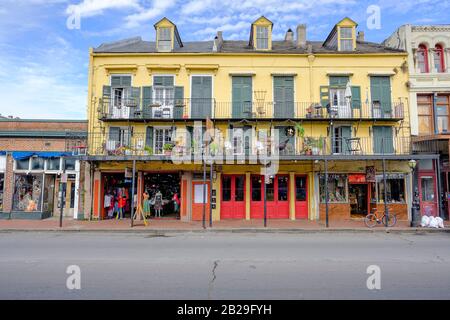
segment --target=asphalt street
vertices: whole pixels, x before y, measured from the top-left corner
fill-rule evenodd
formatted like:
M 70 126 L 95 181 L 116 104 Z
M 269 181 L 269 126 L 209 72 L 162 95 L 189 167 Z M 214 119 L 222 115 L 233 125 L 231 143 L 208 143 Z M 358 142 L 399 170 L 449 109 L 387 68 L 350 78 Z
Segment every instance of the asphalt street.
M 26 232 L 0 232 L 0 299 L 377 299 L 450 299 L 450 234 L 338 233 L 284 234 L 267 233 L 184 233 L 159 236 L 144 234 L 115 233 Z M 368 290 L 366 283 L 368 278 L 367 268 L 372 265 L 379 266 L 381 289 Z M 68 266 L 79 266 L 81 289 L 68 289 L 66 283 L 70 274 L 66 273 Z

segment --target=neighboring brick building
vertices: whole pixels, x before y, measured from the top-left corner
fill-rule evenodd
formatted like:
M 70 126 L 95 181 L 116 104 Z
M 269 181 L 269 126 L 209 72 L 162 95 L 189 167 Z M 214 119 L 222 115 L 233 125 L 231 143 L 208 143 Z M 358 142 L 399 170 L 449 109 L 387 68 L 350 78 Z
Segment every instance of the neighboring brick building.
M 80 181 L 84 180 L 84 166 L 76 159 L 66 152 L 68 141 L 77 141 L 66 137 L 85 137 L 87 129 L 87 121 L 73 120 L 30 120 L 3 118 L 0 121 L 0 218 L 43 218 L 51 216 L 59 212 L 59 199 L 58 195 L 60 176 L 64 170 L 68 173 L 68 177 L 64 215 L 76 218 L 82 218 L 79 212 L 83 205 L 83 200 L 81 196 Z

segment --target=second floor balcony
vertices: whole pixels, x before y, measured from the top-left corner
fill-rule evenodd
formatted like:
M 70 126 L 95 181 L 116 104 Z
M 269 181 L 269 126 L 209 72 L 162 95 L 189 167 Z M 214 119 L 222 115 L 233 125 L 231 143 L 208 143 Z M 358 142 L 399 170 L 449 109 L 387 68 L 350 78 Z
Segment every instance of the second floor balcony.
M 282 120 L 327 120 L 331 119 L 340 120 L 376 120 L 399 121 L 405 117 L 406 103 L 402 100 L 381 102 L 377 101 L 365 102 L 356 104 L 348 102 L 330 103 L 283 101 L 218 101 L 209 98 L 157 99 L 146 101 L 129 97 L 118 100 L 107 98 L 100 99 L 98 111 L 100 121 L 138 121 L 159 120 L 163 121 L 184 120 L 204 120 L 208 118 L 218 120 L 258 119 L 265 120 L 277 119 Z
M 321 156 L 326 156 L 342 158 L 353 156 L 375 156 L 379 157 L 388 156 L 410 155 L 422 151 L 413 149 L 410 137 L 395 136 L 391 137 L 331 137 L 315 136 L 270 138 L 266 139 L 246 138 L 242 135 L 238 134 L 211 144 L 202 145 L 201 140 L 170 137 L 169 133 L 155 134 L 150 140 L 148 135 L 140 133 L 132 133 L 128 131 L 122 131 L 113 135 L 95 134 L 89 134 L 87 155 L 94 156 L 124 157 L 129 156 L 141 156 L 157 160 L 169 159 L 173 156 L 183 159 L 190 159 L 197 156 L 201 157 L 203 153 L 209 154 L 213 153 L 217 157 L 221 156 L 225 159 L 232 157 L 243 159 L 266 156 L 289 160 L 298 157 L 306 159 Z M 66 150 L 76 152 L 79 150 Z

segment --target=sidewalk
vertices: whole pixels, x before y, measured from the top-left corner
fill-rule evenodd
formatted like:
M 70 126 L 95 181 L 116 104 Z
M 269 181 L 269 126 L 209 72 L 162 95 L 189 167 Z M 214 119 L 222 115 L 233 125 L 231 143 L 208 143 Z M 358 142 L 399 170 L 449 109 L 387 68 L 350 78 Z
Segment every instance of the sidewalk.
M 206 231 L 239 232 L 315 232 L 340 231 L 363 232 L 371 232 L 388 231 L 385 227 L 380 225 L 372 229 L 365 227 L 363 220 L 355 220 L 331 221 L 327 229 L 323 221 L 289 220 L 268 220 L 267 225 L 264 229 L 263 220 L 228 220 L 213 222 L 213 227 L 209 228 L 209 221 L 206 222 L 206 230 L 202 228 L 202 221 L 188 222 L 184 222 L 177 220 L 168 220 L 164 219 L 156 220 L 151 219 L 146 227 L 142 221 L 134 221 L 134 226 L 132 229 L 130 219 L 120 220 L 86 221 L 73 220 L 68 218 L 64 219 L 62 228 L 59 227 L 59 218 L 51 218 L 43 220 L 0 220 L 0 231 L 101 231 L 105 232 L 109 231 L 132 232 L 202 232 Z M 410 228 L 407 221 L 399 221 L 395 227 L 387 229 L 390 231 L 413 232 L 419 231 L 436 232 L 450 232 L 450 224 L 446 221 L 446 229 Z

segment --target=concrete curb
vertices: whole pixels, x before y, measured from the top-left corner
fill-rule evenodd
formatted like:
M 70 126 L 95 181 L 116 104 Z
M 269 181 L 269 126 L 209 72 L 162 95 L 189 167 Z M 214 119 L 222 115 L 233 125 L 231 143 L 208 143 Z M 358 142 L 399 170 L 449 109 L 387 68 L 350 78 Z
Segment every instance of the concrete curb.
M 82 233 L 116 233 L 139 234 L 145 234 L 160 235 L 169 234 L 192 233 L 198 234 L 225 233 L 269 233 L 292 234 L 330 233 L 386 233 L 423 234 L 446 233 L 450 233 L 450 228 L 438 229 L 413 228 L 397 229 L 376 228 L 372 229 L 364 228 L 332 228 L 326 229 L 310 228 L 265 228 L 238 228 L 234 229 L 230 228 L 204 229 L 133 229 L 129 228 L 125 229 L 70 229 L 66 228 L 28 229 L 15 229 L 0 229 L 0 233 L 24 232 L 23 233 L 31 232 L 37 233 L 41 232 Z

